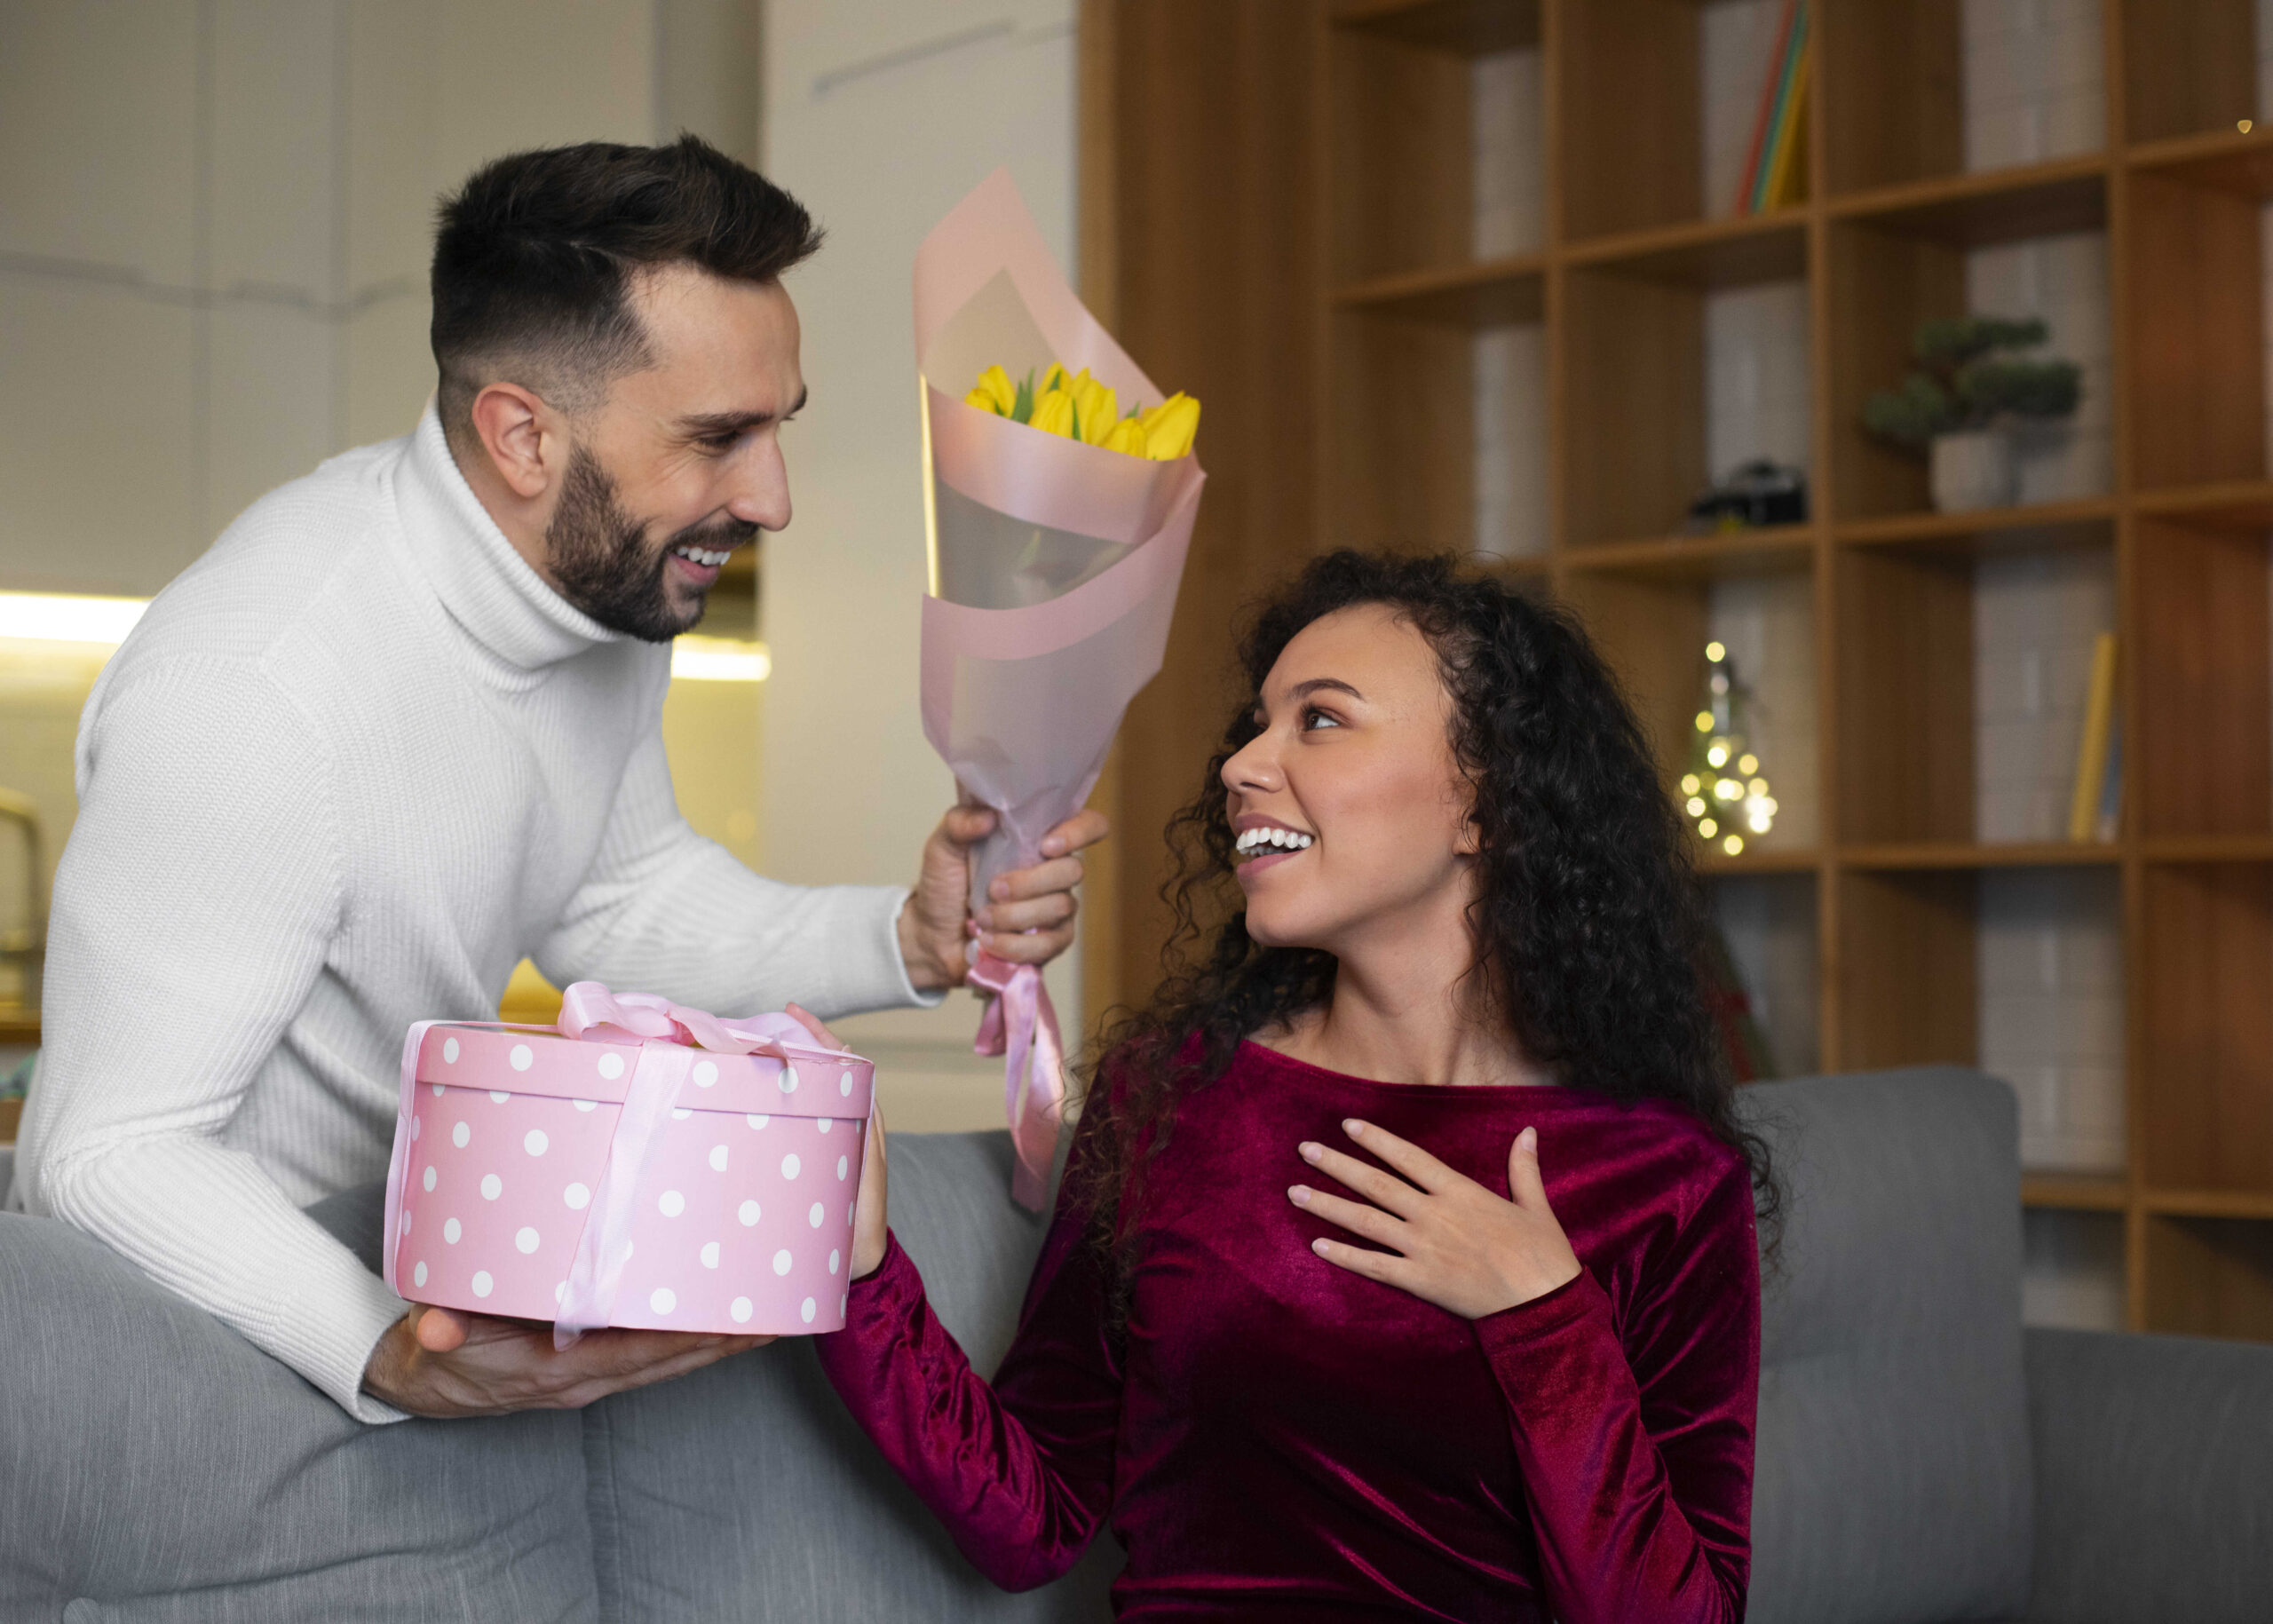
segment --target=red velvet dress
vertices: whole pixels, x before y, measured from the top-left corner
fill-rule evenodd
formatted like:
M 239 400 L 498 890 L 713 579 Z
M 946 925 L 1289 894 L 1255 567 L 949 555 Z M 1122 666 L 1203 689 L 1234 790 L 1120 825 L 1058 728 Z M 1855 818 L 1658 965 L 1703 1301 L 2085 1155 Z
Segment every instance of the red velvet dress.
M 1062 1574 L 1108 1523 L 1128 1555 L 1113 1596 L 1120 1619 L 1422 1619 L 1622 1624 L 1741 1618 L 1745 1604 L 1759 1345 L 1759 1295 L 1752 1193 L 1743 1162 L 1674 1105 L 1624 1105 L 1565 1088 L 1394 1085 L 1337 1074 L 1247 1043 L 1221 1079 L 1189 1095 L 1150 1181 L 1125 1335 L 1110 1328 L 1105 1281 L 1077 1213 L 1062 1202 L 1037 1264 L 1016 1339 L 990 1388 L 929 1311 L 918 1271 L 894 1241 L 877 1271 L 851 1287 L 848 1328 L 817 1339 L 824 1369 L 862 1426 L 984 1573 L 1013 1590 Z M 1337 1124 L 1350 1115 L 1385 1127 L 1505 1196 L 1509 1146 L 1524 1126 L 1536 1125 L 1546 1192 L 1585 1271 L 1548 1295 L 1474 1322 L 1327 1264 L 1309 1243 L 1337 1231 L 1288 1202 L 1289 1184 L 1331 1184 L 1296 1153 L 1304 1138 L 1350 1148 Z

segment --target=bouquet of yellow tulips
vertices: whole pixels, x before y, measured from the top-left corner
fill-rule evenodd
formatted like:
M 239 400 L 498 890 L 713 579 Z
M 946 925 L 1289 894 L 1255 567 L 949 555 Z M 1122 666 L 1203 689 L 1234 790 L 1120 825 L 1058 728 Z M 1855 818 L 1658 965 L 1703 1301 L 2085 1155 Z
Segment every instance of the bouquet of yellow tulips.
M 1000 363 L 988 367 L 964 398 L 965 403 L 1039 430 L 1123 454 L 1160 461 L 1174 461 L 1189 454 L 1200 419 L 1200 402 L 1180 391 L 1150 409 L 1132 406 L 1125 416 L 1119 415 L 1116 390 L 1093 378 L 1088 368 L 1069 377 L 1062 365 L 1053 361 L 1037 384 L 1032 368 L 1016 384 Z
M 968 801 L 994 808 L 1000 820 L 971 863 L 971 900 L 982 904 L 994 875 L 1037 861 L 1044 836 L 1088 799 L 1129 702 L 1160 667 L 1206 474 L 1192 450 L 1200 404 L 1184 393 L 1164 394 L 1080 303 L 1005 171 L 997 170 L 931 231 L 917 253 L 914 292 L 929 591 L 922 605 L 921 703 L 925 733 Z M 994 994 L 975 1047 L 1005 1058 L 1005 1105 L 1017 1156 L 1011 1192 L 1029 1208 L 1042 1204 L 1065 1100 L 1065 1051 L 1039 970 L 978 953 L 969 972 L 972 987 Z

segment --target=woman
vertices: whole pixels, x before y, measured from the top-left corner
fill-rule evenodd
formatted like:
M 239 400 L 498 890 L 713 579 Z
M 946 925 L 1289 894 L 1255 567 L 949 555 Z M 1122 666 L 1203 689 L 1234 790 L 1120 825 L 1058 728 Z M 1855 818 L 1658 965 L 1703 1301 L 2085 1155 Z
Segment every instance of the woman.
M 1321 558 L 1261 614 L 1242 651 L 1252 693 L 1175 834 L 1199 836 L 1176 893 L 1186 942 L 1205 891 L 1232 873 L 1246 906 L 1116 1038 L 1081 1124 L 1016 1340 L 990 1388 L 930 1313 L 915 1268 L 887 1233 L 881 1137 L 864 1176 L 847 1329 L 819 1341 L 824 1368 L 855 1416 L 983 1572 L 1013 1589 L 1061 1574 L 1108 1521 L 1128 1552 L 1113 1598 L 1121 1619 L 1277 1616 L 1610 1620 L 1739 1619 L 1745 1605 L 1759 1332 L 1755 1191 L 1773 1197 L 1759 1146 L 1735 1124 L 1695 963 L 1698 923 L 1676 823 L 1635 725 L 1585 637 L 1561 615 L 1440 560 Z M 987 929 L 1028 925 L 1022 903 L 998 901 Z

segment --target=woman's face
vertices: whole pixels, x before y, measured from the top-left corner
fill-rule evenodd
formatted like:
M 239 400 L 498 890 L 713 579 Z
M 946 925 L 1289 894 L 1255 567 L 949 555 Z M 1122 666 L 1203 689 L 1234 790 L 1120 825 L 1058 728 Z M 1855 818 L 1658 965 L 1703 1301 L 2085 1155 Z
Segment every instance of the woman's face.
M 1436 654 L 1422 633 L 1387 607 L 1367 605 L 1338 611 L 1311 623 L 1287 644 L 1263 683 L 1256 717 L 1263 730 L 1222 769 L 1232 829 L 1239 841 L 1237 874 L 1247 900 L 1247 931 L 1263 946 L 1317 947 L 1343 957 L 1371 942 L 1391 947 L 1448 930 L 1465 931 L 1464 913 L 1472 894 L 1469 792 L 1449 744 L 1453 704 L 1438 675 Z

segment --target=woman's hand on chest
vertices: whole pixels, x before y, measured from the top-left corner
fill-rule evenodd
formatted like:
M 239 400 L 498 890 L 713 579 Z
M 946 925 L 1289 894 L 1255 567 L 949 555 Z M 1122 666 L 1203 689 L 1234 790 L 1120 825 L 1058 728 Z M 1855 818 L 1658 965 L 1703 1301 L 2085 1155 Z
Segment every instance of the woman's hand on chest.
M 1525 1128 L 1509 1152 L 1509 1187 L 1515 1199 L 1509 1200 L 1380 1127 L 1350 1118 L 1342 1125 L 1351 1139 L 1395 1171 L 1386 1171 L 1324 1145 L 1306 1141 L 1298 1147 L 1304 1160 L 1363 1200 L 1297 1184 L 1288 1192 L 1295 1205 L 1389 1251 L 1377 1251 L 1323 1237 L 1311 1244 L 1318 1255 L 1331 1264 L 1394 1287 L 1469 1319 L 1481 1319 L 1544 1295 L 1579 1275 L 1582 1268 L 1547 1201 L 1538 1164 L 1535 1129 Z

